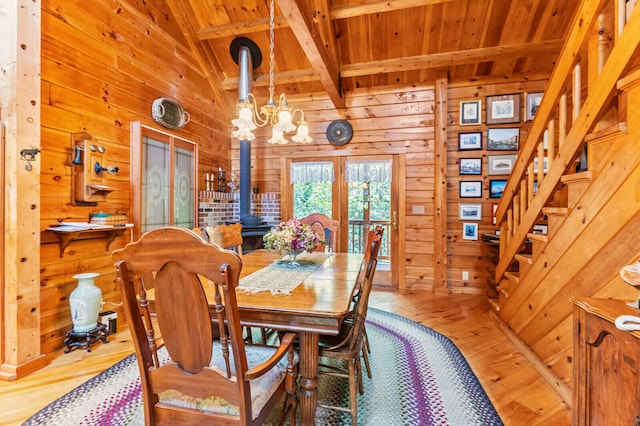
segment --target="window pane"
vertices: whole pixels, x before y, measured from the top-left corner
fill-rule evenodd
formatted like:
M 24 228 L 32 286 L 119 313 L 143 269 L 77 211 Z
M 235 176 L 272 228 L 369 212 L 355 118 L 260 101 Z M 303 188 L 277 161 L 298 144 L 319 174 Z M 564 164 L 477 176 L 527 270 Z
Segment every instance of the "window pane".
M 194 200 L 194 184 L 193 180 L 194 160 L 193 151 L 180 147 L 175 147 L 175 154 L 174 194 L 175 199 L 174 204 L 174 221 L 176 226 L 191 228 L 194 222 L 193 212 Z
M 170 162 L 169 147 L 167 143 L 144 136 L 143 138 L 142 161 L 142 206 L 141 231 L 145 232 L 154 228 L 169 225 L 169 166 Z
M 293 184 L 293 191 L 294 207 L 293 209 L 294 217 L 301 218 L 316 212 L 322 213 L 332 218 L 332 183 L 328 182 L 316 183 L 310 182 L 308 183 L 297 183 Z

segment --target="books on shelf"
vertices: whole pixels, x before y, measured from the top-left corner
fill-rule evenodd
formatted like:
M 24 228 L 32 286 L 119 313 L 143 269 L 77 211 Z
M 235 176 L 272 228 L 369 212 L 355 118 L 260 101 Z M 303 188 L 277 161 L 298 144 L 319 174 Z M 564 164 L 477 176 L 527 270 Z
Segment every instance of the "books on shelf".
M 111 225 L 105 225 L 97 224 L 86 222 L 59 222 L 58 225 L 50 226 L 48 230 L 59 232 L 67 232 L 87 230 L 114 229 L 121 228 L 125 228 L 133 227 L 133 224 Z

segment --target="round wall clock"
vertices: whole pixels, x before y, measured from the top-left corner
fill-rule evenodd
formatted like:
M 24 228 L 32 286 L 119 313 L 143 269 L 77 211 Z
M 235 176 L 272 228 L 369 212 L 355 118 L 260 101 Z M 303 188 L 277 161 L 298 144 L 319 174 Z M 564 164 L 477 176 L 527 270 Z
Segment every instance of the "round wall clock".
M 353 129 L 351 124 L 346 120 L 341 119 L 339 120 L 335 120 L 329 124 L 326 131 L 326 135 L 328 140 L 332 145 L 337 146 L 342 146 L 348 143 L 351 139 L 353 135 Z

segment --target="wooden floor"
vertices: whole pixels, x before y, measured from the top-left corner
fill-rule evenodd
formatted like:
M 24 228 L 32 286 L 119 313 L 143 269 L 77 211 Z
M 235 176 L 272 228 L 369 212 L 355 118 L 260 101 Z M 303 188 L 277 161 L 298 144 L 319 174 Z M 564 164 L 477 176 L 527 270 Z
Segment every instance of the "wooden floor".
M 489 319 L 486 297 L 473 295 L 434 296 L 431 292 L 409 292 L 402 294 L 386 291 L 373 291 L 369 306 L 399 314 L 430 327 L 451 338 L 465 356 L 484 387 L 506 425 L 570 425 L 570 410 L 510 342 Z M 111 336 L 108 344 L 96 343 L 91 353 L 77 349 L 66 355 L 61 351 L 51 355 L 47 367 L 15 382 L 0 382 L 0 425 L 19 425 L 35 412 L 129 354 L 133 351 L 129 334 L 126 328 L 120 327 L 121 331 Z

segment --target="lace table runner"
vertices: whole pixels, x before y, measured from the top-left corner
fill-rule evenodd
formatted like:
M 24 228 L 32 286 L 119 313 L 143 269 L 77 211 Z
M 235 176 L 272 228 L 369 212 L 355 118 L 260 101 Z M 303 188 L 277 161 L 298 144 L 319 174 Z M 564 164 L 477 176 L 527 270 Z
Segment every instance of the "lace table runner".
M 277 260 L 268 266 L 240 279 L 237 290 L 249 293 L 256 293 L 269 291 L 273 294 L 283 294 L 288 295 L 303 281 L 316 270 L 331 255 L 324 253 L 304 253 L 297 256 L 296 261 L 299 265 L 294 265 L 290 262 Z

